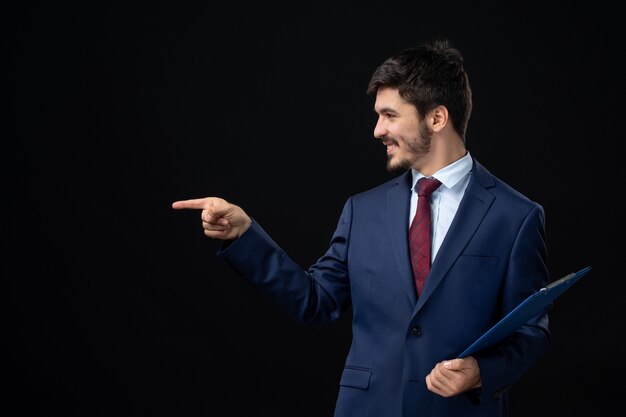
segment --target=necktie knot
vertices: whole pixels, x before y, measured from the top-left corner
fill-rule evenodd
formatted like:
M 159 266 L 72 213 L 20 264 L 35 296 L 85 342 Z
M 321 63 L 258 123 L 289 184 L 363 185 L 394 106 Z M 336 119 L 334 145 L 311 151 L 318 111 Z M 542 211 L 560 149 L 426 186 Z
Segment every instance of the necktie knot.
M 418 196 L 422 197 L 423 196 L 428 197 L 441 185 L 440 181 L 433 177 L 423 177 L 418 180 L 417 185 L 417 190 Z

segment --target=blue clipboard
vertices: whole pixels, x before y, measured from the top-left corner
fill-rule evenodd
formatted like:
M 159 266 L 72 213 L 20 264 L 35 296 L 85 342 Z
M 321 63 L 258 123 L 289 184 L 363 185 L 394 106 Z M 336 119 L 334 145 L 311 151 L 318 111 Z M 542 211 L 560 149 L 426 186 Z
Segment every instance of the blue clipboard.
M 575 273 L 571 273 L 551 283 L 528 297 L 461 353 L 458 357 L 461 358 L 468 356 L 480 350 L 493 345 L 499 342 L 517 330 L 531 319 L 535 317 L 543 311 L 552 302 L 568 289 L 592 268 L 588 266 Z

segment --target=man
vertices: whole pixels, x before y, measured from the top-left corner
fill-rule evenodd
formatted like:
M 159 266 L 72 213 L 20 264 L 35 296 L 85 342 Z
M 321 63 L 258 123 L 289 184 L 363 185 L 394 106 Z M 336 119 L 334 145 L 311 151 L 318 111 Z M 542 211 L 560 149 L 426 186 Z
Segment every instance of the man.
M 334 321 L 349 308 L 353 308 L 352 341 L 343 372 L 334 417 L 465 416 L 508 416 L 507 390 L 545 353 L 549 343 L 548 317 L 545 311 L 498 344 L 461 359 L 457 355 L 524 299 L 548 283 L 543 208 L 489 173 L 465 148 L 465 134 L 472 107 L 471 89 L 460 52 L 447 41 L 439 40 L 394 54 L 375 70 L 367 90 L 376 96 L 374 109 L 379 116 L 373 134 L 387 149 L 389 171 L 400 174 L 391 181 L 347 199 L 327 252 L 307 270 L 302 270 L 243 209 L 216 196 L 173 202 L 174 209 L 200 209 L 205 236 L 224 240 L 218 254 L 251 283 L 265 292 L 286 312 L 304 323 Z M 431 217 L 432 231 L 426 233 L 428 242 L 411 247 L 410 227 L 420 199 L 427 203 L 428 196 L 418 196 L 416 186 L 422 177 L 435 178 L 436 188 L 424 214 Z M 411 261 L 413 254 L 426 248 L 426 279 L 424 284 L 413 281 L 421 272 Z

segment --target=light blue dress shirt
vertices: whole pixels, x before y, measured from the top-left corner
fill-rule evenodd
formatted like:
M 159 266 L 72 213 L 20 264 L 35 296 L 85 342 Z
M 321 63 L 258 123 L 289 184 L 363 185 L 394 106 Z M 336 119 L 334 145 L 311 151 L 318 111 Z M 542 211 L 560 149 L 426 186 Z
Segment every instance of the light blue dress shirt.
M 431 264 L 434 259 L 454 218 L 469 181 L 472 165 L 472 159 L 468 151 L 465 156 L 449 165 L 435 172 L 432 176 L 439 180 L 443 184 L 431 195 L 432 223 L 432 249 Z M 418 195 L 416 189 L 416 182 L 425 175 L 413 169 L 412 172 L 412 182 L 411 205 L 409 221 L 409 226 L 416 212 Z

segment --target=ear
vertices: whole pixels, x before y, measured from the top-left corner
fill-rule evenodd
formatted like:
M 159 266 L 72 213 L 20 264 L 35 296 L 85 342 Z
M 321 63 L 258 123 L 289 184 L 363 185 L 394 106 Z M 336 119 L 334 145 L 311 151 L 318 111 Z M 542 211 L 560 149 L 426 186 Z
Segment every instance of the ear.
M 430 114 L 431 128 L 434 132 L 438 132 L 442 130 L 447 124 L 449 120 L 449 114 L 447 109 L 444 105 L 439 105 L 432 110 Z

